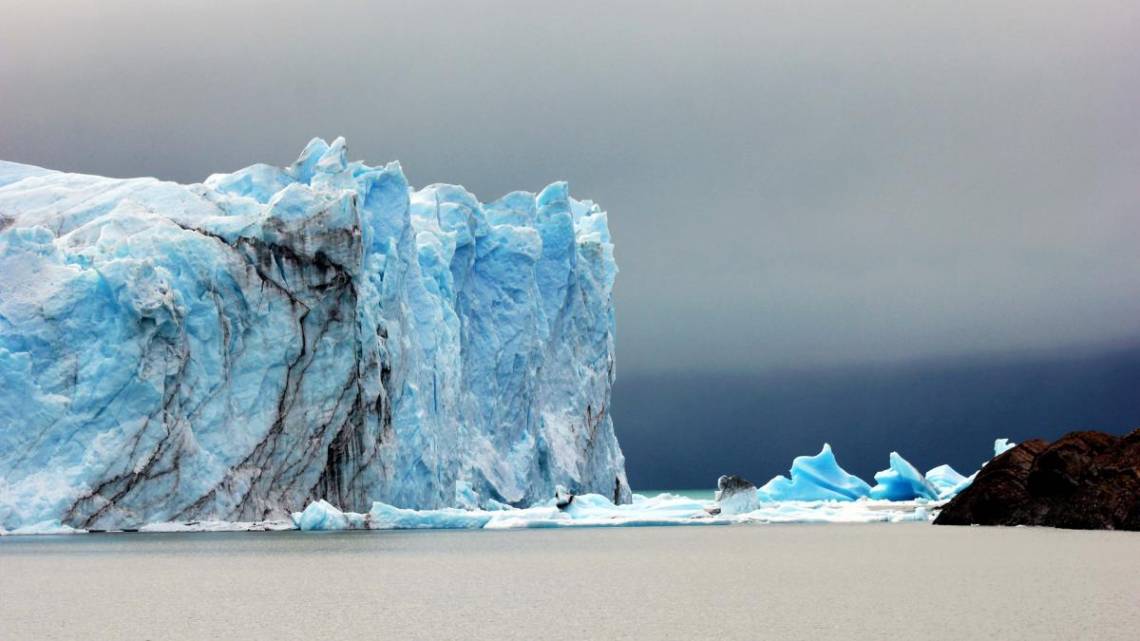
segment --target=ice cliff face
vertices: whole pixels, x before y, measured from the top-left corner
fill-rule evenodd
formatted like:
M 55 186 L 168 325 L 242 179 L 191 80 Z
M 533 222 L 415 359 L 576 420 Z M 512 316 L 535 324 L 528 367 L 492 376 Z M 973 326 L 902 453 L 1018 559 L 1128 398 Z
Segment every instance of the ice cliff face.
M 130 527 L 149 522 L 204 518 L 234 520 L 281 518 L 320 498 L 348 510 L 367 511 L 374 499 L 402 507 L 433 508 L 480 501 L 524 505 L 553 495 L 555 485 L 629 501 L 623 461 L 609 413 L 614 367 L 612 288 L 616 271 L 606 217 L 592 202 L 570 199 L 564 182 L 483 205 L 461 187 L 438 185 L 412 191 L 397 163 L 378 168 L 347 160 L 344 140 L 311 142 L 291 167 L 258 165 L 186 186 L 147 178 L 120 180 L 0 163 L 0 526 L 12 529 L 48 519 L 86 528 Z

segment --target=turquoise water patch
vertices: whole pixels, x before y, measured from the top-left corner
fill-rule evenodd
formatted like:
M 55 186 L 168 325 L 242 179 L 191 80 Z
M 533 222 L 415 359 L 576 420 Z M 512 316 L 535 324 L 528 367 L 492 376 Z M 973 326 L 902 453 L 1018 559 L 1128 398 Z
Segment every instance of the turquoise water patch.
M 668 493 L 696 500 L 711 500 L 714 498 L 715 490 L 707 489 L 653 489 L 651 490 L 635 490 L 635 493 L 650 497 L 664 493 Z

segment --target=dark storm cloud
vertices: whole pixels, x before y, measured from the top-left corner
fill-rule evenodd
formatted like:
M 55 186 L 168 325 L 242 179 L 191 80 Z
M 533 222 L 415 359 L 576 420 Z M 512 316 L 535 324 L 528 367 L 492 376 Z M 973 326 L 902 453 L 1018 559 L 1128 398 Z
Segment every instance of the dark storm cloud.
M 619 262 L 619 371 L 746 370 L 1106 343 L 1134 336 L 1140 313 L 1140 125 L 1140 10 L 1135 3 L 826 3 L 607 2 L 603 3 L 75 2 L 6 5 L 0 27 L 0 157 L 57 168 L 120 176 L 150 175 L 189 182 L 258 161 L 288 163 L 312 135 L 347 135 L 352 156 L 377 162 L 399 158 L 414 184 L 458 181 L 485 199 L 566 177 L 579 197 L 594 198 L 610 211 Z

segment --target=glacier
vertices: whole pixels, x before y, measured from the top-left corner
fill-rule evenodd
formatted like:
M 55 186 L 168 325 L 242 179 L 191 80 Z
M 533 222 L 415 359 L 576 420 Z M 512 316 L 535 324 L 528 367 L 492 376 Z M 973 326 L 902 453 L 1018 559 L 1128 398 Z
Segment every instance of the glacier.
M 348 159 L 344 138 L 311 141 L 291 166 L 256 165 L 187 185 L 147 178 L 116 179 L 0 162 L 0 529 L 128 529 L 175 524 L 249 523 L 270 530 L 292 521 L 292 513 L 324 500 L 304 521 L 314 529 L 344 523 L 331 509 L 369 514 L 375 502 L 407 509 L 524 507 L 549 499 L 558 485 L 580 494 L 598 493 L 617 506 L 632 500 L 609 409 L 614 369 L 613 283 L 617 272 L 606 213 L 591 201 L 573 199 L 562 181 L 535 193 L 516 191 L 486 205 L 460 186 L 437 184 L 415 190 L 397 162 L 375 167 Z

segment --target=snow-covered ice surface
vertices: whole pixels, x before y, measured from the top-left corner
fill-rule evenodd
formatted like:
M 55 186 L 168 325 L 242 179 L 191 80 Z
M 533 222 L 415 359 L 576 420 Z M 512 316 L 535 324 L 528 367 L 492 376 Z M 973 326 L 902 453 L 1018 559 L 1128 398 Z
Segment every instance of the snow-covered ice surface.
M 348 161 L 344 141 L 313 140 L 289 168 L 256 165 L 188 186 L 149 178 L 112 179 L 0 162 L 0 526 L 7 531 L 214 526 L 218 522 L 281 522 L 319 498 L 345 510 L 367 513 L 375 500 L 413 508 L 527 506 L 552 496 L 556 485 L 628 502 L 630 494 L 609 411 L 614 362 L 612 287 L 616 272 L 606 214 L 591 202 L 571 199 L 565 183 L 554 183 L 537 194 L 517 191 L 486 205 L 457 185 L 410 188 L 398 163 L 377 167 Z

